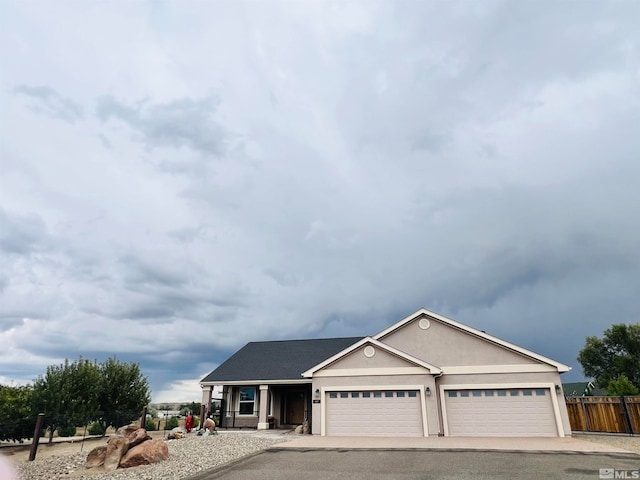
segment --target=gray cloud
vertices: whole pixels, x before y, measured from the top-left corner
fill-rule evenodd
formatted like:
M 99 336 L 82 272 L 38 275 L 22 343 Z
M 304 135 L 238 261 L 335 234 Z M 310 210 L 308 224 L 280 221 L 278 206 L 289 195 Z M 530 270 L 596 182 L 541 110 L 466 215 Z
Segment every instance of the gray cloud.
M 14 93 L 26 96 L 37 102 L 30 105 L 31 109 L 36 112 L 71 123 L 75 123 L 83 118 L 83 112 L 81 106 L 73 100 L 61 96 L 57 91 L 50 87 L 46 86 L 38 86 L 20 85 L 13 89 Z
M 162 104 L 144 101 L 131 105 L 121 102 L 110 96 L 106 96 L 100 100 L 97 109 L 97 115 L 104 123 L 114 118 L 124 123 L 137 133 L 137 139 L 150 148 L 163 147 L 169 147 L 179 149 L 184 147 L 206 155 L 220 155 L 224 152 L 226 133 L 214 119 L 218 102 L 213 96 L 199 99 L 186 98 Z
M 2 144 L 8 168 L 0 169 L 3 209 L 0 213 L 0 343 L 12 346 L 0 358 L 8 374 L 28 378 L 65 357 L 101 358 L 116 353 L 120 358 L 139 360 L 154 389 L 178 394 L 173 387 L 200 377 L 248 340 L 373 334 L 423 306 L 572 365 L 568 380 L 582 377 L 575 358 L 587 335 L 598 335 L 613 322 L 637 322 L 638 242 L 640 121 L 638 5 L 630 2 L 612 6 L 601 3 L 513 2 L 443 5 L 436 2 L 391 2 L 305 3 L 294 9 L 286 2 L 202 5 L 154 4 L 151 20 L 145 4 L 136 4 L 126 16 L 113 4 L 86 9 L 62 1 L 51 18 L 68 19 L 78 28 L 54 31 L 35 22 L 28 3 L 9 7 L 23 12 L 16 27 L 0 20 L 0 33 L 17 38 L 25 31 L 37 32 L 25 47 L 34 60 L 29 67 L 6 51 L 9 76 L 0 94 L 11 118 Z M 79 100 L 69 100 L 47 87 L 31 87 L 34 78 L 46 78 L 86 104 L 97 104 L 96 116 L 83 116 Z M 42 125 L 32 109 L 66 121 Z M 198 401 L 197 382 L 185 399 Z M 48 58 L 58 59 L 53 77 Z M 86 65 L 81 83 L 76 65 Z
M 35 214 L 25 215 L 10 215 L 0 207 L 0 249 L 8 253 L 22 255 L 28 255 L 42 244 L 46 237 L 46 228 L 41 218 Z

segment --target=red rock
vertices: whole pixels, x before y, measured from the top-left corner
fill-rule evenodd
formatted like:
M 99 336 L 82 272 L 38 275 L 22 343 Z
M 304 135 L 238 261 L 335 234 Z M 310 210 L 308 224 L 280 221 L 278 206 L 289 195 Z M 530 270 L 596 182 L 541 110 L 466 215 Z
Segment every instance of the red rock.
M 170 458 L 167 443 L 161 439 L 152 439 L 144 442 L 128 450 L 124 456 L 120 459 L 120 466 L 124 468 L 132 467 L 159 462 Z
M 151 438 L 147 432 L 144 428 L 137 428 L 136 430 L 128 434 L 125 434 L 125 438 L 127 439 L 128 445 L 128 450 L 139 444 Z
M 128 424 L 130 425 L 123 426 L 117 429 L 115 434 L 117 435 L 121 435 L 127 437 L 132 433 L 140 428 L 137 424 Z
M 104 462 L 106 457 L 107 446 L 99 446 L 90 451 L 88 455 L 86 461 L 86 468 L 90 468 L 102 466 Z
M 120 436 L 112 436 L 109 441 L 106 448 L 106 453 L 104 463 L 105 470 L 109 471 L 113 471 L 118 468 L 121 459 L 128 449 L 127 438 Z

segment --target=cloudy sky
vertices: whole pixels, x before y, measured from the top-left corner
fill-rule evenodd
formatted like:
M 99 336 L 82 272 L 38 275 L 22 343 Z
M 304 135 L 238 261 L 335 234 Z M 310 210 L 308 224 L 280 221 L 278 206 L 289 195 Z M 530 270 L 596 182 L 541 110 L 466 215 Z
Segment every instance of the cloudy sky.
M 472 1 L 162 1 L 5 1 L 0 6 L 0 384 L 30 382 L 52 364 L 79 358 L 137 361 L 151 382 L 153 401 L 200 401 L 198 381 L 247 341 L 374 334 L 423 306 L 572 366 L 564 381 L 583 379 L 576 357 L 587 335 L 599 335 L 612 324 L 640 321 L 640 2 Z

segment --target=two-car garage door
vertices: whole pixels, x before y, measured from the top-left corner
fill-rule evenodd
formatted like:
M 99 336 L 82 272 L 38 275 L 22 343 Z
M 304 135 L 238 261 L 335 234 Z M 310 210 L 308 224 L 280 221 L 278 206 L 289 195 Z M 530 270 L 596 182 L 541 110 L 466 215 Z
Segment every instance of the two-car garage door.
M 448 428 L 448 435 L 453 436 L 558 436 L 550 389 L 521 388 L 519 389 L 479 389 L 445 390 L 446 415 Z
M 448 389 L 444 390 L 443 420 L 447 428 L 446 434 L 450 436 L 499 436 L 504 437 L 559 436 L 550 388 L 471 389 Z M 424 436 L 421 398 L 421 392 L 417 390 L 388 390 L 384 391 L 343 391 L 327 392 L 325 398 L 325 434 L 334 436 Z
M 417 390 L 390 390 L 386 391 L 357 391 L 327 392 L 326 397 L 326 435 L 339 436 L 423 436 L 422 413 L 420 394 Z

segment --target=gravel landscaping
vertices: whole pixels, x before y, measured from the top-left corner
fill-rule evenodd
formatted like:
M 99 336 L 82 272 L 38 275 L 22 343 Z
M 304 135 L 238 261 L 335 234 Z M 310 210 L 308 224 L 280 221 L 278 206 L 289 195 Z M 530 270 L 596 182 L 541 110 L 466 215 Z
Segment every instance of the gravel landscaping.
M 117 470 L 107 474 L 101 468 L 86 470 L 85 461 L 88 451 L 66 455 L 55 455 L 15 465 L 20 480 L 52 480 L 64 478 L 100 480 L 177 480 L 184 479 L 204 470 L 224 464 L 269 447 L 274 444 L 293 439 L 293 435 L 261 434 L 256 432 L 248 433 L 224 432 L 217 435 L 207 436 L 189 435 L 182 439 L 168 440 L 169 459 L 155 464 Z
M 582 440 L 609 445 L 615 447 L 630 451 L 635 453 L 640 454 L 640 436 L 620 435 L 613 435 L 591 434 L 575 432 L 571 435 L 575 438 Z

